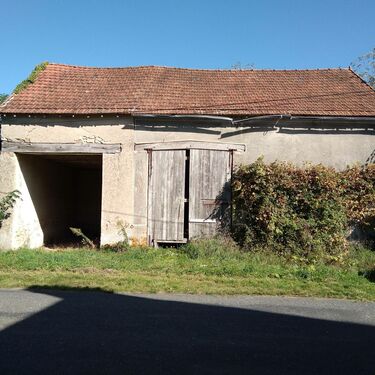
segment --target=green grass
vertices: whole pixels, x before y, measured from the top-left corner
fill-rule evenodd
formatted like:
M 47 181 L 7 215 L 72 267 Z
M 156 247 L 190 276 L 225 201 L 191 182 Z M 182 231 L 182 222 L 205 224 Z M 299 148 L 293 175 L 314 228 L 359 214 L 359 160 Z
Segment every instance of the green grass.
M 241 253 L 228 246 L 228 252 L 214 244 L 199 250 L 189 247 L 182 249 L 156 249 L 135 248 L 123 253 L 116 253 L 109 251 L 98 251 L 90 249 L 69 249 L 53 251 L 40 249 L 36 250 L 23 249 L 16 251 L 0 252 L 0 287 L 23 287 L 98 288 L 108 291 L 141 292 L 172 292 L 185 293 L 230 294 L 280 295 L 330 297 L 364 300 L 375 300 L 375 282 L 368 276 L 375 267 L 375 253 L 360 247 L 352 247 L 350 255 L 339 266 L 320 264 L 305 264 L 294 262 L 270 253 Z

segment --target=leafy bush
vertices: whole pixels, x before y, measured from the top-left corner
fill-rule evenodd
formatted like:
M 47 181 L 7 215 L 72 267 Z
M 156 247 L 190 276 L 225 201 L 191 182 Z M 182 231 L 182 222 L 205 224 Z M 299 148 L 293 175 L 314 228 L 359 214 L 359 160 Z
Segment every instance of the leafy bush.
M 13 208 L 16 202 L 20 197 L 20 192 L 16 190 L 13 191 L 7 194 L 2 198 L 0 200 L 0 228 L 1 228 L 3 221 L 10 217 L 12 208 Z
M 48 62 L 43 62 L 41 63 L 35 67 L 28 77 L 17 85 L 13 92 L 14 94 L 18 94 L 19 93 L 26 88 L 31 84 L 34 83 L 40 72 L 44 71 L 46 68 L 48 64 Z
M 121 241 L 111 244 L 107 244 L 100 247 L 101 250 L 119 253 L 125 252 L 129 250 L 130 248 L 129 244 Z
M 358 242 L 350 243 L 350 249 L 349 256 L 345 260 L 345 262 L 341 265 L 348 269 L 357 269 L 361 272 L 366 272 L 375 268 L 375 252 L 368 247 Z
M 234 239 L 247 250 L 259 247 L 268 247 L 281 254 L 296 254 L 303 257 L 310 257 L 322 254 L 333 256 L 347 251 L 346 235 L 347 231 L 347 210 L 343 198 L 345 190 L 341 175 L 333 169 L 320 165 L 306 165 L 300 168 L 289 163 L 275 162 L 268 165 L 261 158 L 249 165 L 240 167 L 235 171 L 233 187 L 233 222 L 232 231 Z
M 219 236 L 212 238 L 208 239 L 208 238 L 195 239 L 188 243 L 183 245 L 180 250 L 187 255 L 190 259 L 207 258 L 211 258 L 211 257 L 224 259 L 239 254 L 240 250 L 237 244 L 229 237 L 220 237 Z
M 343 200 L 349 223 L 352 227 L 356 227 L 368 237 L 374 237 L 375 231 L 375 164 L 371 164 L 364 167 L 356 166 L 352 167 L 341 173 L 342 182 L 344 190 Z

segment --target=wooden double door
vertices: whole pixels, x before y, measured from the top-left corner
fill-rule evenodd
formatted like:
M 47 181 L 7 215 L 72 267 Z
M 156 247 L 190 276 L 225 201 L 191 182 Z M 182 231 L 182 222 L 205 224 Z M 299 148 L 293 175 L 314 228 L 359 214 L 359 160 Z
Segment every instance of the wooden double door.
M 192 238 L 212 235 L 216 231 L 223 211 L 229 207 L 231 200 L 231 192 L 230 183 L 232 171 L 232 151 L 197 149 L 184 149 L 182 150 L 161 150 L 149 152 L 148 224 L 149 241 L 155 245 L 162 243 L 184 242 Z

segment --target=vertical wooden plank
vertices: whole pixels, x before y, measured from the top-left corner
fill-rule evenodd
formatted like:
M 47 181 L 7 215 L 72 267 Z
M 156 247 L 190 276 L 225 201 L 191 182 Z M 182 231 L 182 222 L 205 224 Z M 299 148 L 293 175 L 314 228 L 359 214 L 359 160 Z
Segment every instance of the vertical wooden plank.
M 150 214 L 150 235 L 152 240 L 161 242 L 166 241 L 183 241 L 184 237 L 184 199 L 185 177 L 185 150 L 175 150 L 171 151 L 153 151 L 152 155 L 150 184 L 149 205 L 151 205 Z
M 151 246 L 153 241 L 152 234 L 152 178 L 151 180 L 152 172 L 152 160 L 153 152 L 150 150 L 147 151 L 148 155 L 148 181 L 147 202 L 147 237 L 148 245 Z
M 189 203 L 189 238 L 209 236 L 215 234 L 220 217 L 220 206 L 226 206 L 230 203 L 231 197 L 230 182 L 232 169 L 230 152 L 226 151 L 208 150 L 191 150 L 190 155 Z

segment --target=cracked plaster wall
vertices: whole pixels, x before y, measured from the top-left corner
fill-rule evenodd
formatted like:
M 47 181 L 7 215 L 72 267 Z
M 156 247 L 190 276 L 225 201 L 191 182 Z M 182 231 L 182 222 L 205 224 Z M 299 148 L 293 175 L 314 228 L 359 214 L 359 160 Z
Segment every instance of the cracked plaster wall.
M 7 141 L 24 142 L 65 143 L 99 143 L 104 144 L 121 143 L 122 151 L 117 154 L 104 154 L 103 159 L 101 237 L 101 244 L 117 242 L 123 239 L 120 230 L 120 226 L 128 226 L 127 230 L 130 236 L 132 235 L 132 228 L 134 200 L 134 170 L 133 166 L 134 144 L 134 131 L 131 118 L 86 118 L 82 119 L 74 118 L 18 118 L 4 118 L 2 128 L 2 139 Z M 16 188 L 20 189 L 23 197 L 17 204 L 10 219 L 6 223 L 0 233 L 0 248 L 16 248 L 26 245 L 32 247 L 37 247 L 43 245 L 43 239 L 35 210 L 32 209 L 32 201 L 24 183 L 16 181 L 23 180 L 15 153 L 1 152 L 0 157 L 0 192 L 7 192 Z

